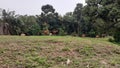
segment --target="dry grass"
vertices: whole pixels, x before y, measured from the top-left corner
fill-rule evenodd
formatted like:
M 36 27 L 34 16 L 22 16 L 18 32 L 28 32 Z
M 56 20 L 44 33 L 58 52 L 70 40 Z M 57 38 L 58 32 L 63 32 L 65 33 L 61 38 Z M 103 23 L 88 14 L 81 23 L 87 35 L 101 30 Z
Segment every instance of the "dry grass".
M 83 38 L 77 37 L 63 36 L 0 36 L 0 68 L 120 68 L 120 46 L 117 45 L 112 43 L 108 42 L 108 38 Z M 70 63 L 68 66 L 66 63 L 67 59 L 70 59 Z

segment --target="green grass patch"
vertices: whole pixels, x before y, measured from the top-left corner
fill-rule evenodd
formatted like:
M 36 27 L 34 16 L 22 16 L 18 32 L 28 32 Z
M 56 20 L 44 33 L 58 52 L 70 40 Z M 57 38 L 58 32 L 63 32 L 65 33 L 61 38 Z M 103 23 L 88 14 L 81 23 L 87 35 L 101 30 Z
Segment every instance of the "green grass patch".
M 8 66 L 12 68 L 101 68 L 108 68 L 110 67 L 115 68 L 119 68 L 120 64 L 120 48 L 118 45 L 108 41 L 109 38 L 86 38 L 67 36 L 0 36 L 0 67 L 3 68 L 7 68 Z M 66 63 L 68 58 L 69 60 L 70 58 L 70 63 L 68 66 Z

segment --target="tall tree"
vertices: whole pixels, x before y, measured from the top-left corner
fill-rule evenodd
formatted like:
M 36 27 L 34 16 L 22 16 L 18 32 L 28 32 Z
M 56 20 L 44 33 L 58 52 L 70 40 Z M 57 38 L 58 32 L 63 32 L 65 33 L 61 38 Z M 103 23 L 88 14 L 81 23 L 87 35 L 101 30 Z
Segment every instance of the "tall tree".
M 15 18 L 15 11 L 8 11 L 10 10 L 6 11 L 5 9 L 3 9 L 2 14 L 2 20 L 4 27 L 4 31 L 3 29 L 4 34 L 7 34 L 5 35 L 9 34 L 13 34 L 14 32 L 13 28 L 15 27 L 17 23 L 14 21 L 16 21 Z
M 53 8 L 54 7 L 48 4 L 47 5 L 43 5 L 41 9 L 42 9 L 43 12 L 41 14 L 41 20 L 43 23 L 43 30 L 46 30 L 51 32 L 56 31 L 58 32 L 56 33 L 58 33 L 60 25 L 62 25 L 60 23 L 59 16 L 57 12 L 55 12 L 55 9 Z
M 75 18 L 77 23 L 78 23 L 77 32 L 79 36 L 81 30 L 80 28 L 82 23 L 82 12 L 83 4 L 80 3 L 79 2 L 74 10 L 73 14 Z
M 64 29 L 66 33 L 67 31 L 68 36 L 69 35 L 73 33 L 77 34 L 75 33 L 77 33 L 77 28 L 75 27 L 78 27 L 78 23 L 76 22 L 75 21 L 75 17 L 74 17 L 72 12 L 67 12 L 63 17 L 63 25 L 65 26 L 62 26 L 66 29 Z

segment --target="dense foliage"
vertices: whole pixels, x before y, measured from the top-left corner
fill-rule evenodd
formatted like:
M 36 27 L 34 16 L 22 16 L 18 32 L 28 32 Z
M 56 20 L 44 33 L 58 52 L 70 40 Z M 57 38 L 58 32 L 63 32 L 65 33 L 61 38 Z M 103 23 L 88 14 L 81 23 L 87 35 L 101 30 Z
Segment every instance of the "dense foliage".
M 75 8 L 73 12 L 68 12 L 63 16 L 56 12 L 54 7 L 52 5 L 46 4 L 48 5 L 43 5 L 41 9 L 42 11 L 40 15 L 33 16 L 23 15 L 15 15 L 15 12 L 13 11 L 7 11 L 3 9 L 1 12 L 3 12 L 2 13 L 0 17 L 0 22 L 4 24 L 0 24 L 5 28 L 7 29 L 2 31 L 0 32 L 4 32 L 0 34 L 6 34 L 6 30 L 8 34 L 17 35 L 22 34 L 20 33 L 24 33 L 27 35 L 47 35 L 51 34 L 56 35 L 68 35 L 83 36 L 96 37 L 101 37 L 109 35 L 113 36 L 115 39 L 115 41 L 120 42 L 119 35 L 120 37 L 120 0 L 86 0 L 87 5 L 83 6 L 82 4 L 78 3 Z M 7 26 L 5 25 L 8 24 Z M 0 29 L 1 31 L 1 26 Z

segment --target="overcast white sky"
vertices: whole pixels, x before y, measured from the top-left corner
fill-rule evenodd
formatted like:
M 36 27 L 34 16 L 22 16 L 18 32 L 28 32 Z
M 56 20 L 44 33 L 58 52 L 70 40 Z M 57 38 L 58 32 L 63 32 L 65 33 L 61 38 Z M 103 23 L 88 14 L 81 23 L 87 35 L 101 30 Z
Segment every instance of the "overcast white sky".
M 41 12 L 41 6 L 43 5 L 50 4 L 57 10 L 55 11 L 63 15 L 64 14 L 67 12 L 73 11 L 77 3 L 81 3 L 85 4 L 85 0 L 0 0 L 0 8 L 7 9 L 11 10 L 10 11 L 14 10 L 16 13 L 16 14 L 20 14 L 25 15 L 25 14 L 32 15 L 40 14 Z

